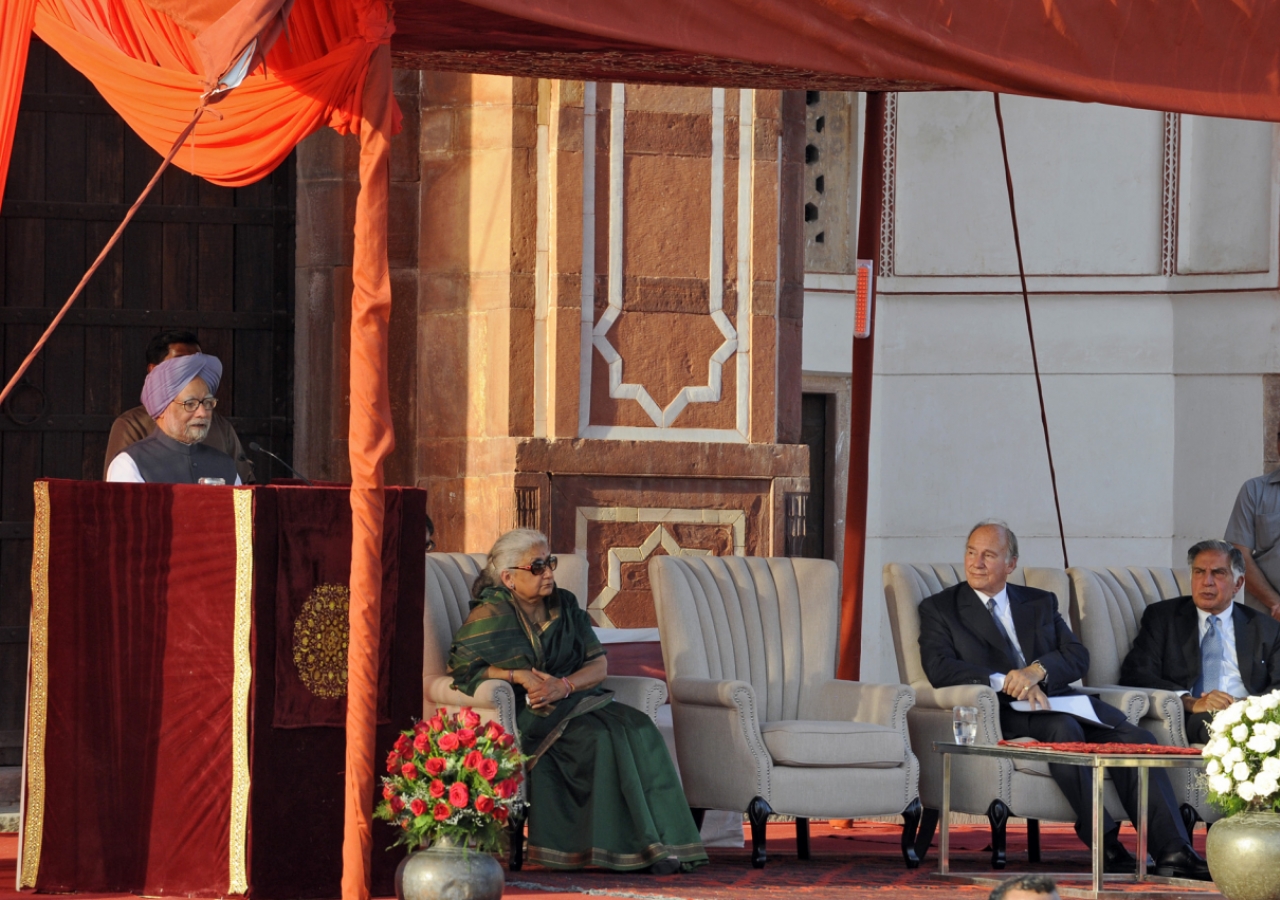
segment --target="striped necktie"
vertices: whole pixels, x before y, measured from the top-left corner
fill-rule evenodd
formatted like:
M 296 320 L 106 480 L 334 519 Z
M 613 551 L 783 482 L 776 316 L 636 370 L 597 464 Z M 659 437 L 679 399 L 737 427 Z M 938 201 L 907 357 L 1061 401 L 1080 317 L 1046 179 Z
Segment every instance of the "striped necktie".
M 1026 664 L 1024 657 L 1010 636 L 1005 626 L 997 612 L 995 599 L 988 599 L 987 606 L 999 631 L 1005 642 L 1011 659 L 1015 661 L 1017 668 L 1025 668 Z

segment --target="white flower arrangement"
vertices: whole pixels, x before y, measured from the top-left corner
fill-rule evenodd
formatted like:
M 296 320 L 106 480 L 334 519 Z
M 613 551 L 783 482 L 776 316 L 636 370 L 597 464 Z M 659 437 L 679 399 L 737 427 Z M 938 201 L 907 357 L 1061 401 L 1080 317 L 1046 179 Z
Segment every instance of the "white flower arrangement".
M 1280 689 L 1267 695 L 1246 698 L 1215 714 L 1210 725 L 1210 739 L 1201 754 L 1207 761 L 1204 772 L 1211 802 L 1227 816 L 1250 809 L 1280 811 Z

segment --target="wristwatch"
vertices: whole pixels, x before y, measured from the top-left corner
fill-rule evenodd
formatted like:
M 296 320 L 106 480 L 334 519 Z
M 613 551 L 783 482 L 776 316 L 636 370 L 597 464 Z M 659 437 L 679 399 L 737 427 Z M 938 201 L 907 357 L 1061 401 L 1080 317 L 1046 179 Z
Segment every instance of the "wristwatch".
M 1042 674 L 1040 679 L 1036 684 L 1042 684 L 1047 682 L 1048 673 L 1046 668 L 1039 660 L 1035 660 L 1030 664 L 1039 668 Z

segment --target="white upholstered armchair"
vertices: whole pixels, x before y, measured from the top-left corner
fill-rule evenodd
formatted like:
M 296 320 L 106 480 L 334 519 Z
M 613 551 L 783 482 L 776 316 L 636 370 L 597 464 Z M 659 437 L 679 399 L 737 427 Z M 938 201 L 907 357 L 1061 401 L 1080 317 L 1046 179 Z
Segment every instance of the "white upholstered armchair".
M 831 561 L 813 559 L 663 556 L 652 558 L 649 567 L 671 697 L 677 755 L 687 798 L 695 811 L 708 809 L 747 810 L 751 825 L 753 866 L 765 864 L 765 824 L 771 812 L 797 816 L 797 850 L 801 858 L 808 857 L 808 818 L 904 814 L 903 852 L 909 868 L 918 864 L 913 847 L 921 810 L 917 796 L 918 764 L 908 742 L 907 715 L 915 697 L 906 685 L 857 683 L 835 680 L 840 615 L 837 568 Z
M 919 858 L 925 855 L 937 824 L 942 798 L 942 758 L 931 750 L 933 742 L 953 742 L 952 709 L 960 704 L 979 708 L 977 744 L 994 744 L 1002 740 L 997 692 L 983 685 L 960 685 L 935 689 L 927 679 L 921 662 L 919 644 L 920 622 L 918 606 L 926 598 L 965 579 L 962 564 L 912 564 L 890 563 L 883 568 L 883 582 L 900 678 L 914 688 L 918 702 L 909 714 L 911 740 L 921 760 L 921 798 L 925 811 L 916 848 Z M 1075 822 L 1075 815 L 1043 763 L 960 755 L 952 759 L 951 809 L 957 812 L 987 816 L 991 826 L 993 869 L 1006 867 L 1006 824 L 1011 815 L 1028 821 L 1028 851 L 1031 862 L 1039 861 L 1039 820 Z M 1060 612 L 1067 618 L 1069 587 L 1065 570 L 1021 567 L 1012 572 L 1008 582 L 1047 590 L 1058 596 Z M 1136 723 L 1147 710 L 1146 696 L 1141 691 L 1090 691 L 1125 712 L 1130 721 Z M 1118 821 L 1127 818 L 1112 785 L 1106 785 L 1107 808 Z
M 1067 572 L 1071 582 L 1073 627 L 1090 652 L 1090 667 L 1084 683 L 1092 687 L 1119 688 L 1121 667 L 1138 632 L 1145 609 L 1154 603 L 1190 594 L 1190 570 L 1186 567 L 1176 569 L 1139 567 L 1092 568 L 1072 567 Z M 1168 690 L 1129 688 L 1144 690 L 1150 700 L 1147 716 L 1138 724 L 1153 733 L 1158 742 L 1171 746 L 1190 747 L 1185 727 L 1185 715 L 1180 696 Z M 1212 823 L 1220 816 L 1210 804 L 1198 768 L 1173 768 L 1168 772 L 1189 833 L 1197 818 Z
M 424 717 L 432 714 L 441 705 L 453 713 L 463 706 L 472 707 L 480 716 L 495 718 L 502 727 L 518 737 L 515 694 L 511 684 L 501 680 L 489 680 L 482 683 L 473 698 L 452 688 L 447 664 L 454 635 L 468 616 L 471 587 L 486 562 L 486 554 L 432 553 L 426 555 L 426 581 L 424 611 L 423 692 Z M 667 701 L 667 689 L 661 680 L 643 677 L 609 676 L 601 685 L 614 692 L 616 700 L 641 710 L 656 722 L 657 710 Z M 557 583 L 576 594 L 580 603 L 585 602 L 586 582 L 586 560 L 576 555 L 562 555 L 556 573 Z M 522 860 L 522 821 L 513 822 L 510 866 L 519 870 Z M 524 787 L 522 783 L 519 797 L 524 800 Z

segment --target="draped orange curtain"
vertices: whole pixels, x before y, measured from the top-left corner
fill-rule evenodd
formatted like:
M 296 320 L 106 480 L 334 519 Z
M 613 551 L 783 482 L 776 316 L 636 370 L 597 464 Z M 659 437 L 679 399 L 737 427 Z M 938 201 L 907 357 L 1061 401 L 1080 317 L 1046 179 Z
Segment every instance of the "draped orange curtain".
M 290 13 L 288 33 L 270 49 L 265 73 L 261 68 L 214 105 L 175 158 L 175 164 L 218 185 L 239 186 L 255 182 L 273 170 L 303 137 L 328 124 L 343 132 L 358 131 L 363 90 L 373 46 L 390 40 L 391 28 L 384 3 L 347 0 L 301 0 Z M 165 154 L 200 104 L 205 87 L 191 35 L 167 16 L 136 0 L 36 0 L 34 31 L 90 80 L 113 108 L 158 153 Z
M 390 288 L 386 243 L 390 140 L 401 120 L 393 95 L 389 42 L 394 29 L 386 0 L 298 0 L 289 16 L 286 34 L 274 43 L 261 66 L 204 113 L 173 162 L 214 183 L 229 186 L 249 185 L 271 172 L 302 139 L 324 125 L 361 135 L 360 190 L 356 208 L 351 335 L 349 444 L 352 476 L 352 543 L 343 900 L 367 900 L 369 894 L 370 818 L 373 795 L 383 511 L 383 462 L 394 446 L 387 377 Z M 0 193 L 11 147 L 31 29 L 91 81 L 116 112 L 156 151 L 165 155 L 204 101 L 206 73 L 202 72 L 191 34 L 166 15 L 137 0 L 0 0 L 0 75 Z
M 32 22 L 35 12 L 36 0 L 3 0 L 0 4 L 0 197 L 2 197 L 12 149 L 12 141 L 17 119 Z

